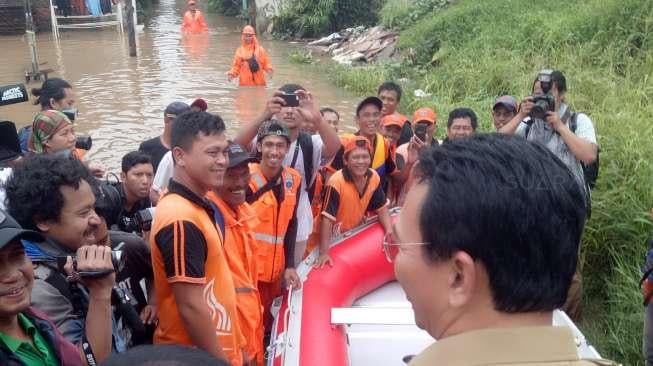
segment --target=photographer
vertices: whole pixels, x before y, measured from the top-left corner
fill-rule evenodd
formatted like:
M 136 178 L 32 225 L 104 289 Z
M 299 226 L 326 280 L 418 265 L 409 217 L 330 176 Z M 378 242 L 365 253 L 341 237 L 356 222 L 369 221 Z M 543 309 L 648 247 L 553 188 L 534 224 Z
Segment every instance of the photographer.
M 151 343 L 154 329 L 157 319 L 154 302 L 153 277 L 150 248 L 144 240 L 136 234 L 119 231 L 108 230 L 113 220 L 121 209 L 116 203 L 119 194 L 110 183 L 99 181 L 92 187 L 96 199 L 95 210 L 100 220 L 96 234 L 97 245 L 108 246 L 115 250 L 120 250 L 125 263 L 116 273 L 116 286 L 113 292 L 114 315 L 118 323 L 118 329 L 125 340 L 128 347 L 144 344 Z
M 507 134 L 514 134 L 543 145 L 561 160 L 569 168 L 579 185 L 583 188 L 589 217 L 591 200 L 590 189 L 591 182 L 585 180 L 584 166 L 594 163 L 598 156 L 598 149 L 595 130 L 592 122 L 586 114 L 574 112 L 566 102 L 567 87 L 565 78 L 561 71 L 555 70 L 542 70 L 534 82 L 532 90 L 533 94 L 525 98 L 521 105 L 521 109 L 512 120 L 501 128 L 499 132 Z M 563 308 L 575 322 L 580 318 L 580 307 L 582 287 L 581 271 L 579 265 L 573 278 L 567 301 Z
M 581 186 L 587 190 L 582 164 L 589 165 L 597 159 L 598 149 L 594 125 L 586 114 L 574 112 L 566 102 L 566 94 L 567 90 L 566 79 L 562 72 L 558 70 L 542 70 L 534 82 L 532 89 L 533 94 L 525 98 L 517 115 L 509 122 L 498 130 L 502 133 L 517 135 L 544 145 L 567 165 L 574 175 Z
M 10 214 L 25 228 L 38 231 L 46 237 L 43 242 L 24 242 L 27 254 L 33 262 L 36 280 L 32 294 L 32 305 L 48 315 L 67 339 L 75 344 L 86 340 L 107 346 L 92 349 L 97 357 L 106 357 L 111 351 L 110 345 L 119 352 L 125 350 L 124 342 L 112 328 L 111 317 L 111 294 L 115 276 L 106 272 L 104 262 L 88 269 L 81 281 L 72 282 L 63 267 L 61 259 L 81 252 L 80 262 L 92 252 L 97 254 L 96 243 L 100 220 L 94 210 L 95 199 L 91 186 L 94 182 L 85 166 L 76 159 L 53 155 L 33 155 L 16 167 L 6 186 L 7 203 Z M 108 250 L 102 250 L 104 256 Z M 106 343 L 100 342 L 106 338 Z
M 142 235 L 144 230 L 138 224 L 136 216 L 139 211 L 152 207 L 149 197 L 149 193 L 152 185 L 154 175 L 152 162 L 150 156 L 144 152 L 134 151 L 125 155 L 122 159 L 122 163 L 121 182 L 115 186 L 121 196 L 122 208 L 118 220 L 118 226 L 121 231 L 128 232 L 132 232 Z
M 55 365 L 74 366 L 87 364 L 87 355 L 81 345 L 77 347 L 67 340 L 45 314 L 30 306 L 31 291 L 34 285 L 34 272 L 32 263 L 26 255 L 21 240 L 42 241 L 43 237 L 37 232 L 22 229 L 14 219 L 7 215 L 5 211 L 0 210 L 0 365 Z M 89 347 L 95 351 L 95 361 L 100 362 L 107 357 L 110 349 L 110 339 L 104 330 L 110 326 L 110 318 L 96 311 L 90 316 L 98 316 L 88 323 Z M 77 251 L 77 270 L 83 271 L 97 269 L 111 268 L 109 251 L 97 246 L 84 246 Z M 88 284 L 99 293 L 112 283 L 112 273 L 96 285 Z M 96 303 L 95 310 L 102 310 L 102 303 Z

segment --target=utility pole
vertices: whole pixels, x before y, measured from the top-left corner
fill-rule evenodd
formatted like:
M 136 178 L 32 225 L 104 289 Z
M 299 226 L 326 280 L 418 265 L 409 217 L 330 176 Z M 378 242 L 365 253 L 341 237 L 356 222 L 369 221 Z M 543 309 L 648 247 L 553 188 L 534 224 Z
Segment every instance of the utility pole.
M 32 14 L 31 4 L 30 0 L 26 0 L 25 3 L 26 31 L 26 39 L 29 47 L 31 59 L 31 71 L 26 72 L 26 80 L 28 83 L 30 79 L 39 80 L 41 76 L 41 73 L 39 69 L 38 56 L 36 46 L 36 42 L 35 29 L 33 21 Z
M 131 0 L 125 0 L 126 8 L 128 38 L 129 46 L 129 53 L 132 58 L 137 56 L 136 46 L 135 31 L 135 27 L 134 14 L 135 10 Z

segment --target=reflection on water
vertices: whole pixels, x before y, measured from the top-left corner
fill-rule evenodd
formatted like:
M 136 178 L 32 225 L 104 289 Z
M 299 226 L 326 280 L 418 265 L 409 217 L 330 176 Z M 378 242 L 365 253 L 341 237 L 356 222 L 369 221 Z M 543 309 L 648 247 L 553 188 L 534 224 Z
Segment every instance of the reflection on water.
M 227 123 L 229 135 L 233 136 L 242 123 L 250 120 L 262 111 L 266 98 L 272 90 L 286 82 L 300 83 L 313 92 L 322 106 L 330 106 L 341 112 L 342 122 L 351 124 L 356 101 L 354 96 L 333 86 L 318 72 L 288 63 L 286 55 L 293 46 L 284 42 L 261 40 L 262 44 L 268 49 L 275 69 L 274 78 L 266 88 L 238 88 L 236 82 L 229 82 L 225 75 L 230 67 L 233 55 L 240 42 L 239 20 L 204 13 L 210 29 L 209 34 L 181 36 L 180 27 L 186 4 L 184 0 L 162 0 L 145 29 L 137 34 L 138 58 L 129 58 L 126 37 L 114 30 L 62 32 L 60 42 L 55 42 L 49 33 L 41 33 L 38 37 L 39 62 L 48 62 L 41 67 L 56 70 L 50 75 L 61 77 L 72 83 L 78 100 L 79 115 L 76 129 L 79 134 L 91 134 L 95 145 L 88 155 L 92 160 L 100 160 L 112 170 L 118 170 L 120 158 L 127 152 L 136 149 L 141 141 L 159 134 L 162 128 L 163 110 L 168 103 L 177 100 L 189 102 L 199 97 L 204 98 L 209 106 L 209 111 L 220 114 Z M 20 82 L 30 63 L 27 45 L 20 36 L 2 36 L 0 40 L 2 47 L 2 61 L 0 65 L 0 84 Z M 0 107 L 0 119 L 13 120 L 20 126 L 30 123 L 38 108 L 28 103 Z M 27 89 L 41 84 L 31 83 Z

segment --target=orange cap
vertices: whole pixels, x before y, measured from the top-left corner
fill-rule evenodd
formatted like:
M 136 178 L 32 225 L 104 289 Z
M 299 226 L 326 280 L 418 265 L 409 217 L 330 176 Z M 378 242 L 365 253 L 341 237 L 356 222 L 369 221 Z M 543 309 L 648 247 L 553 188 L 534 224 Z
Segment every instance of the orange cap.
M 405 121 L 402 119 L 401 115 L 397 114 L 398 113 L 394 113 L 384 116 L 381 121 L 382 125 L 383 126 L 387 126 L 394 125 L 399 127 L 402 128 Z
M 344 145 L 344 154 L 345 156 L 350 152 L 359 147 L 365 148 L 370 152 L 368 153 L 372 154 L 372 149 L 371 144 L 368 139 L 362 136 L 354 136 L 348 140 Z
M 437 117 L 436 112 L 432 109 L 427 107 L 423 107 L 415 111 L 413 117 L 413 123 L 417 123 L 421 121 L 425 121 L 430 123 L 433 124 L 437 122 Z

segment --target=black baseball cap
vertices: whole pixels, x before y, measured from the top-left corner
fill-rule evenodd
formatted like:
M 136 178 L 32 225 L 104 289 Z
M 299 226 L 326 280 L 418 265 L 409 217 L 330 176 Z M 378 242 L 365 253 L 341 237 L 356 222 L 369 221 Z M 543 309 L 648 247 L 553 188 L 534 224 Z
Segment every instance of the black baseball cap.
M 0 209 L 0 249 L 4 247 L 11 242 L 15 240 L 26 239 L 32 241 L 40 241 L 44 240 L 43 236 L 40 233 L 30 230 L 23 229 L 6 211 Z
M 358 104 L 356 111 L 356 116 L 358 116 L 361 109 L 365 106 L 369 104 L 371 104 L 377 106 L 380 111 L 383 107 L 383 103 L 378 97 L 372 96 L 366 98 Z
M 10 121 L 0 121 L 0 163 L 13 160 L 17 158 L 22 155 L 22 152 L 15 124 Z
M 227 148 L 229 161 L 227 169 L 232 168 L 240 165 L 244 163 L 256 162 L 256 159 L 249 154 L 242 146 L 236 143 L 231 143 Z
M 177 101 L 169 104 L 166 108 L 164 112 L 165 116 L 175 118 L 179 115 L 189 110 L 190 110 L 190 106 L 183 102 Z

